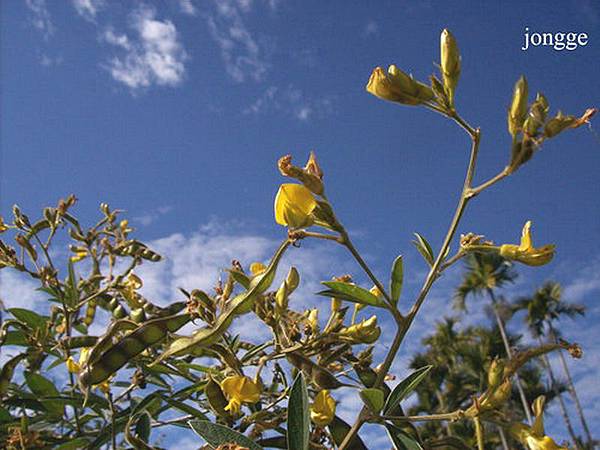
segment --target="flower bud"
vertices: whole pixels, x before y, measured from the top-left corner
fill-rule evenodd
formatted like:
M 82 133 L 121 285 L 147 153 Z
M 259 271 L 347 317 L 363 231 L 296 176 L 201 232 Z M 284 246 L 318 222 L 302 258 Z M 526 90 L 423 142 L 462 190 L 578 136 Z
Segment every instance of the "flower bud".
M 322 195 L 324 191 L 324 186 L 322 181 L 323 173 L 316 160 L 315 151 L 311 151 L 306 165 L 304 169 L 293 165 L 291 155 L 287 155 L 279 159 L 278 164 L 281 175 L 296 179 L 299 181 L 312 192 L 318 195 Z
M 521 129 L 526 118 L 528 97 L 528 86 L 527 81 L 524 76 L 521 76 L 515 85 L 511 104 L 508 115 L 508 129 L 511 135 L 515 137 Z
M 433 91 L 430 87 L 418 82 L 408 75 L 399 69 L 394 65 L 390 65 L 387 73 L 380 67 L 375 68 L 372 73 L 366 88 L 368 92 L 382 99 L 408 105 L 419 105 L 431 101 L 434 97 Z
M 494 388 L 498 386 L 502 382 L 503 378 L 504 368 L 505 365 L 503 360 L 496 358 L 491 362 L 488 372 L 488 384 L 490 388 Z
M 374 314 L 372 317 L 359 323 L 344 328 L 339 332 L 340 336 L 344 337 L 355 343 L 372 344 L 379 338 L 381 331 L 380 327 L 377 326 L 377 318 Z
M 538 93 L 535 100 L 531 106 L 528 114 L 523 126 L 524 132 L 530 136 L 535 136 L 540 128 L 544 123 L 546 119 L 549 108 L 546 98 L 540 93 Z
M 310 310 L 307 319 L 307 323 L 309 327 L 311 332 L 313 335 L 318 333 L 319 328 L 318 317 L 319 310 L 316 308 Z
M 454 94 L 459 78 L 461 69 L 460 56 L 457 43 L 453 35 L 446 29 L 441 32 L 440 43 L 441 65 L 441 70 L 443 81 L 445 91 L 451 106 L 454 104 Z
M 253 262 L 250 266 L 250 271 L 253 276 L 256 276 L 261 274 L 265 272 L 267 268 L 263 263 L 257 262 Z

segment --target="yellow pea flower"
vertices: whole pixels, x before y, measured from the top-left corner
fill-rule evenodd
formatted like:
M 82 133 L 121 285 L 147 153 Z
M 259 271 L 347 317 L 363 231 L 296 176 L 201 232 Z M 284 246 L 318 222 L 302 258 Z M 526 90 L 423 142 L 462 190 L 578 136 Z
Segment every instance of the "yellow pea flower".
M 554 256 L 555 246 L 551 244 L 536 248 L 532 246 L 531 229 L 531 221 L 527 221 L 524 226 L 522 232 L 522 236 L 520 245 L 510 244 L 505 244 L 500 247 L 500 255 L 507 259 L 517 261 L 530 266 L 539 266 L 544 265 L 550 262 Z
M 339 332 L 342 337 L 345 337 L 355 342 L 367 344 L 372 344 L 378 339 L 381 333 L 381 328 L 377 326 L 377 317 L 374 315 L 368 319 L 364 319 L 359 323 L 344 328 Z
M 84 259 L 88 256 L 88 254 L 87 250 L 83 249 L 78 249 L 73 256 L 70 257 L 70 261 L 74 263 L 78 262 Z
M 87 360 L 88 360 L 91 347 L 83 347 L 80 352 L 79 361 L 77 362 L 71 357 L 67 358 L 66 365 L 67 369 L 70 373 L 77 374 L 81 371 Z M 110 390 L 110 381 L 113 377 L 111 376 L 110 378 L 99 384 L 92 386 L 99 388 L 103 393 L 107 394 Z
M 559 446 L 553 439 L 545 434 L 543 420 L 543 415 L 544 397 L 540 396 L 534 401 L 533 408 L 535 415 L 535 421 L 533 426 L 517 423 L 512 424 L 509 430 L 512 435 L 530 450 L 568 450 L 568 447 Z
M 296 184 L 282 184 L 277 194 L 274 207 L 275 211 L 275 219 L 278 224 L 294 229 L 310 226 L 314 223 L 313 211 L 317 207 L 317 203 L 313 195 L 309 189 L 302 185 Z
M 310 408 L 310 416 L 312 421 L 319 427 L 324 427 L 332 421 L 335 415 L 336 407 L 335 401 L 330 394 L 328 390 L 324 389 L 319 392 L 315 397 L 314 401 Z
M 250 265 L 250 271 L 254 277 L 266 271 L 267 267 L 262 263 L 258 262 L 255 262 Z
M 1 233 L 7 230 L 8 228 L 6 224 L 4 222 L 2 216 L 0 216 L 0 233 Z
M 258 402 L 260 398 L 260 386 L 247 377 L 238 375 L 226 377 L 221 383 L 221 388 L 229 401 L 227 405 L 224 409 L 231 412 L 234 416 L 240 413 L 242 403 L 247 403 L 252 404 Z

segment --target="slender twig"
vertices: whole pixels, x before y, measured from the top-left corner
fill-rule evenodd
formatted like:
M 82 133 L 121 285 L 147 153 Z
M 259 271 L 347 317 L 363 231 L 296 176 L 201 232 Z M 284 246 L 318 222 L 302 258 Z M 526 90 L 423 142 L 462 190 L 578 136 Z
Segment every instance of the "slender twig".
M 405 416 L 386 416 L 388 415 L 381 416 L 382 419 L 389 420 L 408 422 L 433 421 L 455 421 L 461 419 L 465 412 L 460 409 L 449 413 L 445 413 L 429 415 Z
M 441 248 L 411 309 L 407 316 L 399 325 L 388 353 L 378 373 L 377 378 L 373 387 L 377 388 L 381 386 L 387 374 L 404 338 L 414 319 L 421 307 L 438 275 L 438 271 L 457 228 L 463 213 L 469 200 L 468 193 L 473 179 L 480 142 L 480 130 L 473 128 L 454 112 L 449 116 L 470 135 L 472 142 L 470 156 L 462 192 L 454 216 L 447 232 Z M 356 421 L 346 435 L 338 450 L 345 450 L 351 441 L 366 421 L 368 416 L 368 410 L 364 406 Z
M 112 395 L 109 391 L 106 395 L 109 405 L 111 416 L 111 436 L 112 446 L 113 450 L 117 450 L 116 429 L 116 412 Z
M 476 196 L 484 190 L 486 189 L 510 175 L 509 167 L 506 167 L 505 169 L 496 175 L 485 182 L 475 187 L 469 189 L 468 195 L 470 199 L 471 198 Z

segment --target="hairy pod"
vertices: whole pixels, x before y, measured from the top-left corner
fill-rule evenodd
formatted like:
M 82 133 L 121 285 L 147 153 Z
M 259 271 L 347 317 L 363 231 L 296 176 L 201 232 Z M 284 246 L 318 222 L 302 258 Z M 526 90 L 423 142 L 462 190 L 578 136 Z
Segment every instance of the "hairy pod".
M 189 314 L 183 314 L 181 315 L 155 319 L 148 321 L 98 355 L 97 360 L 90 361 L 79 377 L 79 382 L 84 386 L 88 386 L 98 384 L 104 381 L 126 364 L 132 359 L 151 346 L 159 342 L 167 336 L 167 333 L 176 331 L 188 322 L 191 318 Z

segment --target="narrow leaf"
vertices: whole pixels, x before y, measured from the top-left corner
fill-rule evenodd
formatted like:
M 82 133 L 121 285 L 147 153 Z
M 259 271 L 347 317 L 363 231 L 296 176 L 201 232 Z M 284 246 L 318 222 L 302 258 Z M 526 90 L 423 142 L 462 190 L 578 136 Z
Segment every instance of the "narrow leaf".
M 303 374 L 301 371 L 297 376 L 290 391 L 288 407 L 287 439 L 288 445 L 288 450 L 309 450 L 309 441 L 310 423 L 308 397 L 307 389 Z
M 385 424 L 386 429 L 391 440 L 396 450 L 423 450 L 423 447 L 419 443 L 419 442 L 399 428 L 393 425 L 389 424 Z
M 394 260 L 392 268 L 390 286 L 391 298 L 394 304 L 397 304 L 400 297 L 403 285 L 403 258 L 401 254 Z
M 334 442 L 337 446 L 341 445 L 341 444 L 351 428 L 350 425 L 337 416 L 334 416 L 333 420 L 328 426 L 330 432 L 332 436 Z M 349 450 L 369 450 L 364 443 L 358 435 L 355 435 L 351 440 L 349 444 L 346 448 Z
M 419 252 L 428 263 L 431 267 L 434 262 L 434 255 L 432 249 L 430 245 L 424 237 L 418 233 L 414 233 L 416 239 L 412 241 L 415 246 Z
M 382 390 L 374 388 L 366 388 L 361 390 L 359 394 L 364 404 L 373 412 L 377 414 L 381 411 L 384 405 L 384 394 Z
M 10 308 L 8 311 L 19 321 L 23 323 L 33 330 L 38 329 L 44 329 L 46 326 L 48 318 L 41 316 L 34 312 L 27 309 L 21 308 Z
M 217 446 L 229 443 L 234 443 L 240 445 L 238 446 L 246 447 L 250 450 L 262 450 L 262 448 L 253 441 L 244 435 L 225 426 L 206 421 L 195 420 L 188 422 L 189 426 L 210 445 Z
M 420 368 L 410 374 L 397 385 L 389 396 L 383 409 L 385 415 L 393 409 L 408 395 L 418 386 L 432 368 L 432 365 L 428 365 Z
M 362 304 L 378 307 L 384 307 L 385 305 L 382 300 L 365 289 L 353 284 L 342 282 L 333 281 L 321 282 L 330 289 L 317 294 L 330 297 L 334 297 Z

